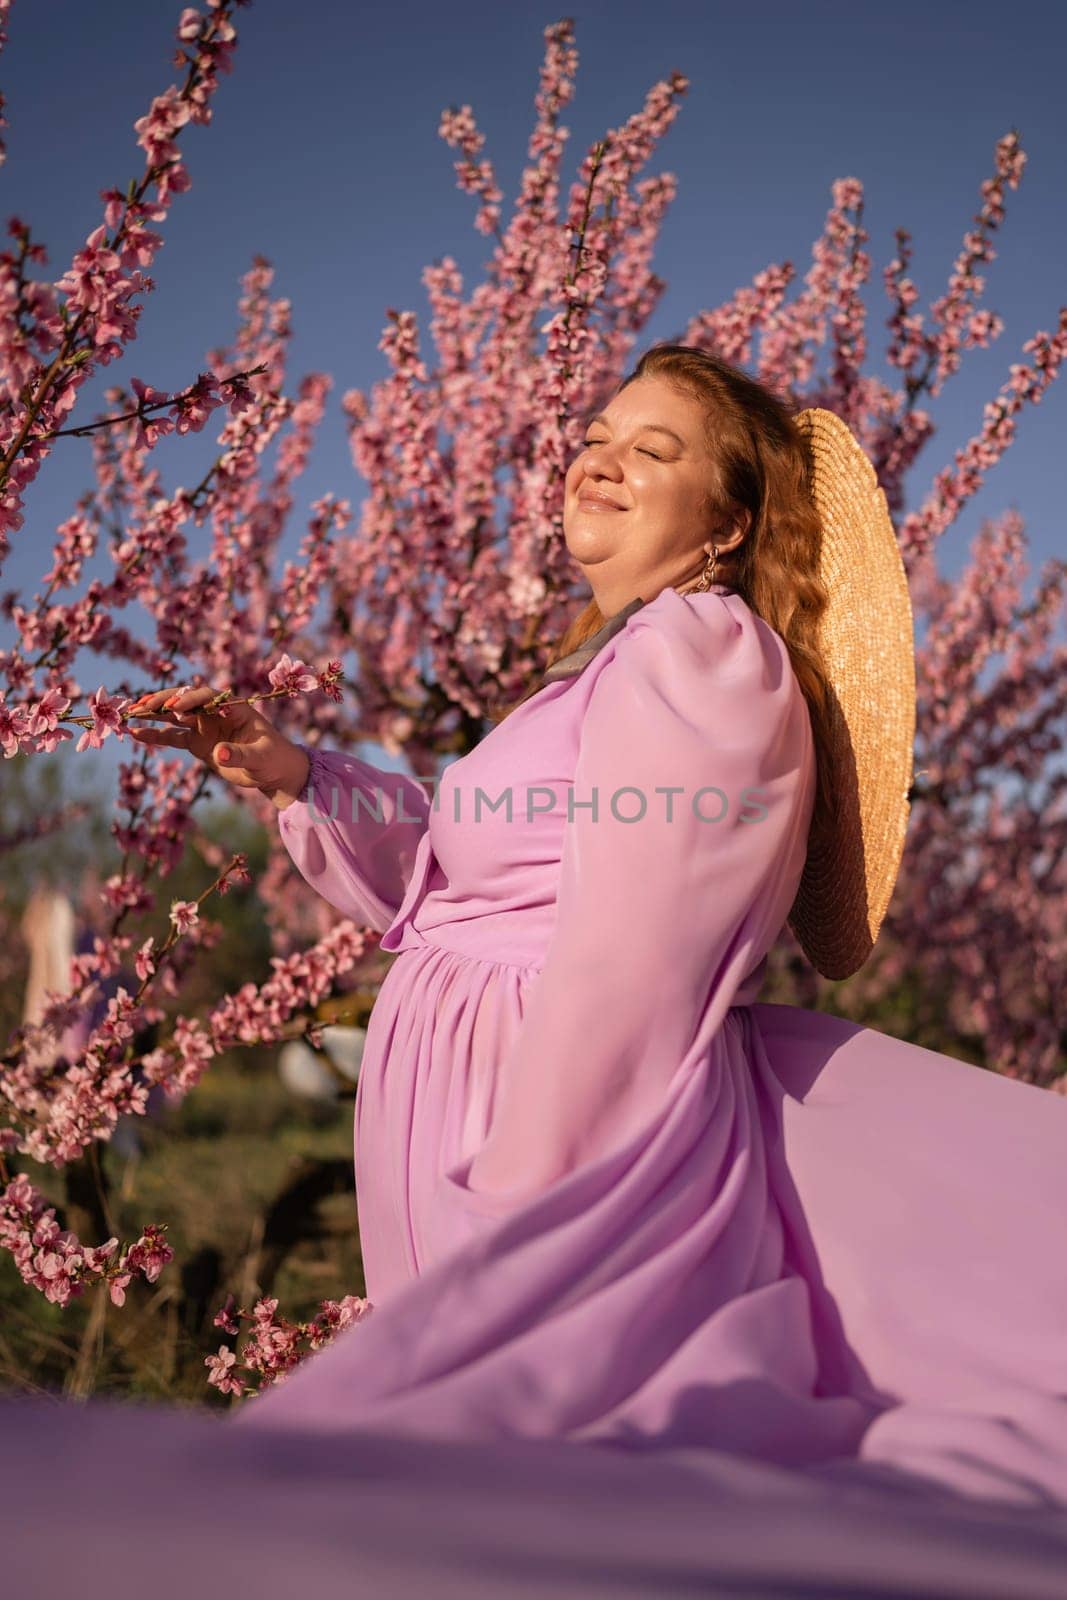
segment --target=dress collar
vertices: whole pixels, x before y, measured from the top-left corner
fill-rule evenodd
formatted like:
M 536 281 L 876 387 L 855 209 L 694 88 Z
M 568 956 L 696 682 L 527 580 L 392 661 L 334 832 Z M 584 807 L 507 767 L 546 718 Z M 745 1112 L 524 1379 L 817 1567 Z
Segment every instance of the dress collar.
M 579 674 L 602 646 L 620 630 L 634 613 L 647 604 L 652 604 L 638 597 L 614 614 L 583 644 L 548 667 L 540 680 L 541 685 Z M 723 583 L 712 583 L 707 591 L 726 596 L 733 592 L 729 586 Z
M 621 629 L 630 616 L 647 603 L 639 596 L 621 610 L 611 616 L 592 636 L 576 649 L 552 664 L 543 674 L 542 683 L 547 683 L 578 674 L 603 645 Z

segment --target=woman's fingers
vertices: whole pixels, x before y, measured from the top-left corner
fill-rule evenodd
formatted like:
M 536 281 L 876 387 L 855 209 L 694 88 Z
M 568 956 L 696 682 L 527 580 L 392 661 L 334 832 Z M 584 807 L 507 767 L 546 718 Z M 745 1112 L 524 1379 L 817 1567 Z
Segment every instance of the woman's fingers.
M 248 770 L 248 759 L 246 751 L 240 746 L 224 742 L 220 742 L 215 745 L 212 752 L 212 758 L 222 775 L 226 776 L 232 771 Z
M 181 725 L 168 728 L 151 727 L 130 729 L 130 736 L 139 743 L 153 748 L 163 746 L 182 750 L 193 755 L 215 769 L 225 780 L 243 786 L 254 786 L 256 780 L 248 764 L 255 768 L 257 752 L 244 747 L 213 745 L 193 728 Z M 228 754 L 226 760 L 220 756 L 223 750 Z
M 240 787 L 256 787 L 270 768 L 271 756 L 279 737 L 271 724 L 250 704 L 229 705 L 224 701 L 210 712 L 203 709 L 221 693 L 207 685 L 195 688 L 163 689 L 143 696 L 131 706 L 130 716 L 151 718 L 170 725 L 166 727 L 128 727 L 131 737 L 144 745 L 182 749 L 208 764 L 226 781 Z
M 139 717 L 159 714 L 164 702 L 173 694 L 174 690 L 165 689 L 144 694 L 132 703 L 129 709 L 129 715 Z
M 196 688 L 175 690 L 165 703 L 167 708 L 180 714 L 195 711 L 219 696 L 220 691 L 209 686 L 201 686 Z
M 192 730 L 179 726 L 167 728 L 132 728 L 128 730 L 131 738 L 139 742 L 152 746 L 164 745 L 180 749 L 188 749 Z
M 215 744 L 210 753 L 210 763 L 223 779 L 237 787 L 254 788 L 259 787 L 261 755 L 254 746 L 240 746 L 228 740 Z
M 198 709 L 217 697 L 221 692 L 210 686 L 191 688 L 166 688 L 144 694 L 131 704 L 130 710 L 133 715 L 157 714 L 161 711 L 186 713 Z
M 254 770 L 257 764 L 257 753 L 254 748 L 223 744 L 205 745 L 202 737 L 191 727 L 178 726 L 169 728 L 130 728 L 130 735 L 135 741 L 150 747 L 170 747 L 186 751 L 214 768 L 223 779 L 240 787 L 255 787 L 257 782 Z

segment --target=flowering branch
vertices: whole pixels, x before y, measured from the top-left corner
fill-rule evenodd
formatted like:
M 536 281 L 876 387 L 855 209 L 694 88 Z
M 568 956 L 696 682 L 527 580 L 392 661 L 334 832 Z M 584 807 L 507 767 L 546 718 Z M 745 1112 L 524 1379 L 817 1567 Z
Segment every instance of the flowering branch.
M 232 1296 L 215 1316 L 213 1325 L 236 1337 L 242 1321 L 249 1325 L 239 1363 L 252 1377 L 242 1379 L 233 1369 L 238 1363 L 238 1353 L 223 1343 L 216 1354 L 205 1358 L 208 1373 L 207 1382 L 222 1393 L 251 1398 L 264 1389 L 279 1385 L 306 1356 L 332 1343 L 338 1333 L 365 1320 L 374 1309 L 371 1301 L 350 1294 L 339 1301 L 323 1300 L 318 1314 L 308 1321 L 296 1322 L 277 1316 L 278 1299 L 264 1296 L 255 1302 L 252 1312 L 234 1306 Z

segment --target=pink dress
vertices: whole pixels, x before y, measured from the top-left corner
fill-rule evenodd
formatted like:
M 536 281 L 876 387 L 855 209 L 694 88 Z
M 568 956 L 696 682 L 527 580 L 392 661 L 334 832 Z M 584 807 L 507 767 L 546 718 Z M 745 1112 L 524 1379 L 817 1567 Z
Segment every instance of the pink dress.
M 247 1411 L 241 1425 L 361 1426 L 465 1438 L 525 1436 L 647 1448 L 702 1446 L 802 1468 L 859 1460 L 912 1470 L 963 1492 L 1067 1505 L 1067 1105 L 1059 1097 L 817 1012 L 757 1003 L 766 956 L 796 896 L 815 786 L 809 713 L 780 638 L 734 592 L 680 595 L 670 587 L 629 615 L 575 676 L 548 683 L 444 774 L 433 806 L 419 783 L 348 756 L 314 751 L 306 797 L 279 815 L 284 843 L 307 881 L 343 913 L 382 932 L 382 948 L 398 953 L 373 1007 L 356 1102 L 355 1170 L 367 1293 L 377 1311 Z
M 77 1594 L 88 1600 L 181 1600 L 240 1587 L 262 1600 L 351 1592 L 459 1600 L 727 1595 L 804 1600 L 815 1594 L 1030 1600 L 1063 1596 L 1067 1557 L 1067 1105 L 1058 1097 L 818 1012 L 758 1002 L 762 969 L 795 895 L 814 785 L 810 723 L 782 641 L 733 594 L 666 590 L 611 631 L 577 675 L 550 682 L 446 773 L 433 809 L 419 783 L 347 756 L 316 753 L 307 797 L 280 814 L 284 840 L 309 883 L 398 953 L 374 1005 L 356 1098 L 356 1182 L 371 1315 L 226 1420 L 173 1407 L 0 1400 L 4 1574 L 12 1593 Z

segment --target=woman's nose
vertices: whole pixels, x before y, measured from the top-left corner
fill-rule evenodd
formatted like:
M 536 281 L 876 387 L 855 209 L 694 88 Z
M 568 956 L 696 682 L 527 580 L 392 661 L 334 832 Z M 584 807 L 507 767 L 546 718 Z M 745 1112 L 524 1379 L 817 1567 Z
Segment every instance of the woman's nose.
M 588 475 L 606 475 L 618 477 L 620 469 L 618 459 L 608 446 L 599 443 L 586 447 L 582 458 L 583 471 Z

